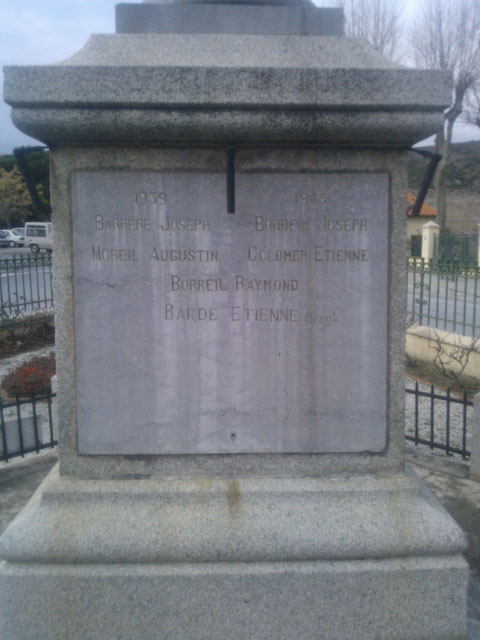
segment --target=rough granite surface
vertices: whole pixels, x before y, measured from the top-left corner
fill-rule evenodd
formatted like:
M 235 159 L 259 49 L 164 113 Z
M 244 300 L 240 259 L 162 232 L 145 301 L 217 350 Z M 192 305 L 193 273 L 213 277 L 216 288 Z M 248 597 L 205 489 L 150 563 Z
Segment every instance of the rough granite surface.
M 466 548 L 466 540 L 458 526 L 428 490 L 413 476 L 393 475 L 380 478 L 368 475 L 325 479 L 224 479 L 107 481 L 79 480 L 58 477 L 58 467 L 49 476 L 17 520 L 12 523 L 1 539 L 0 554 L 10 562 L 91 563 L 240 562 L 377 559 L 413 556 L 432 556 L 455 555 Z
M 10 640 L 30 640 L 35 637 L 47 640 L 152 640 L 161 638 L 167 640 L 291 640 L 297 637 L 306 640 L 460 640 L 465 638 L 466 581 L 468 574 L 461 559 L 446 556 L 439 558 L 404 558 L 381 561 L 343 561 L 266 563 L 222 563 L 207 565 L 201 563 L 118 565 L 10 565 L 1 572 L 0 633 Z M 36 615 L 25 616 L 25 601 Z M 2 615 L 8 608 L 8 617 Z
M 242 35 L 221 34 L 213 38 L 207 34 L 116 34 L 93 36 L 79 53 L 61 64 L 48 66 L 6 67 L 4 97 L 13 108 L 13 118 L 17 127 L 52 146 L 69 144 L 184 143 L 264 143 L 314 145 L 407 146 L 436 131 L 441 125 L 444 111 L 450 100 L 450 74 L 440 71 L 427 71 L 403 68 L 385 62 L 366 41 L 341 37 Z
M 59 477 L 56 468 L 2 537 L 2 554 L 9 559 L 0 567 L 0 634 L 10 640 L 26 640 L 32 637 L 54 638 L 166 638 L 191 639 L 232 638 L 318 639 L 319 629 L 326 640 L 393 638 L 400 640 L 450 640 L 464 638 L 468 566 L 459 554 L 466 544 L 460 529 L 413 475 L 331 477 L 327 479 L 280 479 L 83 481 Z M 24 602 L 33 611 L 38 615 L 25 615 Z

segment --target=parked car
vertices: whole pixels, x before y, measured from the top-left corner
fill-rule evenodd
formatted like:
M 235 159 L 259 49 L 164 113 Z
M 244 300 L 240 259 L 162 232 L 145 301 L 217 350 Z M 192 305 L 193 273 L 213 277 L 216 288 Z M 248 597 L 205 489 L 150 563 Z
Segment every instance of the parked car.
M 21 234 L 17 233 L 16 229 L 9 230 L 3 229 L 2 232 L 6 235 L 9 242 L 9 247 L 13 247 L 17 246 L 22 247 L 24 246 L 24 240 L 23 229 L 21 229 Z
M 52 228 L 51 223 L 45 222 L 27 222 L 25 225 L 25 242 L 33 253 L 37 253 L 42 249 L 52 253 Z
M 8 239 L 6 234 L 2 231 L 0 231 L 0 247 L 4 247 L 4 248 L 9 246 L 9 239 Z

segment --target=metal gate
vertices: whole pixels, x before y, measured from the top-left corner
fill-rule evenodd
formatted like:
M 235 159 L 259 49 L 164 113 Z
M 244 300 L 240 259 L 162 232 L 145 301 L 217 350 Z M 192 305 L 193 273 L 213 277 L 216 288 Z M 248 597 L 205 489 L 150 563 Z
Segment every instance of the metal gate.
M 421 257 L 422 253 L 422 234 L 415 234 L 410 237 L 410 257 Z
M 444 234 L 434 237 L 434 254 L 436 259 L 442 262 L 451 263 L 456 263 L 469 264 L 473 266 L 477 266 L 478 256 L 478 236 L 473 234 L 470 235 L 466 234 L 459 235 L 447 234 Z

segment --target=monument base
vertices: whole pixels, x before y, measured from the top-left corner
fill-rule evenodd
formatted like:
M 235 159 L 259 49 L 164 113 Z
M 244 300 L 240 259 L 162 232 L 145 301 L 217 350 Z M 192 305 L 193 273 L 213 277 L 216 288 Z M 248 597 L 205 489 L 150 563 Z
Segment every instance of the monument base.
M 165 479 L 108 481 L 59 478 L 54 471 L 1 538 L 1 554 L 7 558 L 0 569 L 0 636 L 10 640 L 51 639 L 99 639 L 237 640 L 274 639 L 370 640 L 374 638 L 448 640 L 465 637 L 467 565 L 460 554 L 466 543 L 461 530 L 413 475 L 355 476 L 348 478 L 254 478 L 169 480 Z

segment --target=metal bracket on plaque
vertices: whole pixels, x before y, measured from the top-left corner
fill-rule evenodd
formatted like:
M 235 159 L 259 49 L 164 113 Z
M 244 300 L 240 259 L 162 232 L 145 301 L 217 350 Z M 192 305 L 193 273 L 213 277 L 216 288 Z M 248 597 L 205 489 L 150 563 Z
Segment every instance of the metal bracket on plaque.
M 414 204 L 411 208 L 411 216 L 418 216 L 422 207 L 434 176 L 438 164 L 442 158 L 441 154 L 434 153 L 421 149 L 410 148 L 409 150 L 414 152 L 422 156 L 431 159 L 424 174 L 421 186 Z
M 235 155 L 236 147 L 228 147 L 226 150 L 226 177 L 227 199 L 227 213 L 231 214 L 235 214 Z

